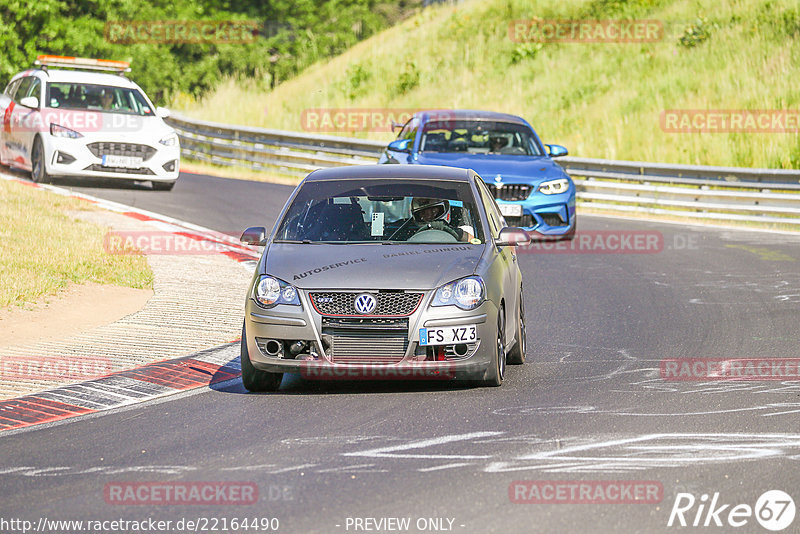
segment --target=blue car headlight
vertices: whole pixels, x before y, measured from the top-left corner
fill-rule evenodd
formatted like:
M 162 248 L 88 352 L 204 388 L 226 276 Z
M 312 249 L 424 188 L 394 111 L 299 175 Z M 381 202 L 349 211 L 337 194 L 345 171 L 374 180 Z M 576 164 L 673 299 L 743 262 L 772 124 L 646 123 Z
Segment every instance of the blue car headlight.
M 279 304 L 300 305 L 300 301 L 295 287 L 281 280 L 271 276 L 266 275 L 262 275 L 254 287 L 254 300 L 262 307 L 269 308 Z
M 566 192 L 569 188 L 569 180 L 565 178 L 561 178 L 559 179 L 546 181 L 541 183 L 538 188 L 538 191 L 546 195 L 558 194 Z
M 483 280 L 480 276 L 475 275 L 466 277 L 449 283 L 438 288 L 434 296 L 431 306 L 445 306 L 454 305 L 464 310 L 470 310 L 479 306 L 485 300 L 485 288 Z

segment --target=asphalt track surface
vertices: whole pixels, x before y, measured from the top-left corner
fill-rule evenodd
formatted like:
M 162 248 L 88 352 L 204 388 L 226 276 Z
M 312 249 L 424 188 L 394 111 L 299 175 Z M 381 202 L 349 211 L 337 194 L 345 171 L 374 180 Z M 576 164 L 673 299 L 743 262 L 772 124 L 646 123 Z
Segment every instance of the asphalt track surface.
M 411 518 L 409 532 L 418 532 L 419 518 L 451 518 L 453 532 L 668 532 L 680 529 L 666 526 L 677 493 L 719 495 L 718 504 L 731 504 L 719 517 L 724 523 L 733 504 L 755 505 L 762 492 L 779 488 L 800 501 L 800 381 L 666 381 L 658 373 L 663 358 L 783 358 L 800 356 L 800 238 L 781 234 L 705 228 L 583 216 L 578 231 L 651 232 L 661 235 L 662 249 L 655 253 L 521 253 L 528 323 L 528 364 L 509 367 L 502 388 L 477 388 L 440 382 L 315 382 L 287 375 L 277 394 L 247 394 L 239 380 L 96 416 L 0 436 L 0 514 L 3 518 L 100 520 L 104 519 L 279 518 L 279 532 L 356 532 L 352 518 Z M 271 226 L 291 187 L 185 174 L 172 193 L 112 187 L 69 187 L 231 233 L 256 224 Z M 509 486 L 516 480 L 656 480 L 664 486 L 660 504 L 514 504 L 509 499 Z M 105 484 L 126 481 L 243 481 L 258 484 L 260 501 L 253 505 L 117 505 L 104 501 Z M 743 527 L 688 527 L 680 531 L 729 532 L 766 532 L 752 516 Z M 698 505 L 684 514 L 690 526 Z M 800 531 L 800 517 L 785 532 Z

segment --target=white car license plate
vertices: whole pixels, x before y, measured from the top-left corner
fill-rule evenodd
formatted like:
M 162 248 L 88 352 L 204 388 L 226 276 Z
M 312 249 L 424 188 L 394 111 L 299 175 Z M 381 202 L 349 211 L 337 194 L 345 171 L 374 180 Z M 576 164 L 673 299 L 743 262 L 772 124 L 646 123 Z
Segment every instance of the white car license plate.
M 468 325 L 466 326 L 445 327 L 431 328 L 421 328 L 419 332 L 420 336 L 420 346 L 444 345 L 466 343 L 474 342 L 478 340 L 476 325 Z
M 123 156 L 111 155 L 102 155 L 102 166 L 124 168 L 138 168 L 142 166 L 143 159 L 140 157 Z
M 517 204 L 498 204 L 502 215 L 510 217 L 518 217 L 522 216 L 523 209 L 521 205 Z

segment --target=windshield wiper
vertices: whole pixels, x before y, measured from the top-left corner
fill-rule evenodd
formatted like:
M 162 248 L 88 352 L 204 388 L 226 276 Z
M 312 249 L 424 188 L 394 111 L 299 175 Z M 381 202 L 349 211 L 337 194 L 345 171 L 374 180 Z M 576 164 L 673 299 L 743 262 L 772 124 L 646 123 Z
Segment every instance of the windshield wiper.
M 308 240 L 309 239 L 305 239 L 303 240 L 276 240 L 272 241 L 275 243 L 288 244 L 312 244 L 312 241 Z

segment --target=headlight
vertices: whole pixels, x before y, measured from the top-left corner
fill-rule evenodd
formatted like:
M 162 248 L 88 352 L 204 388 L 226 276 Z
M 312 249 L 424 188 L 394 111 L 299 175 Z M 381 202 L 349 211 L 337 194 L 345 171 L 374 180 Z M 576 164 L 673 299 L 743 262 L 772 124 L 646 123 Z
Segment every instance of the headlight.
M 50 126 L 50 134 L 55 137 L 61 137 L 75 139 L 83 137 L 80 133 L 57 124 L 51 123 Z
M 174 133 L 172 133 L 159 141 L 162 145 L 167 146 L 173 146 L 177 145 L 178 139 L 177 135 Z
M 436 291 L 431 306 L 443 306 L 454 305 L 465 310 L 470 310 L 479 306 L 483 301 L 485 297 L 485 292 L 483 280 L 480 276 L 469 276 L 442 286 Z
M 289 284 L 271 276 L 261 276 L 255 286 L 254 291 L 254 298 L 258 304 L 264 307 L 271 307 L 278 304 L 300 305 L 300 303 L 296 288 Z
M 538 190 L 542 193 L 548 195 L 557 194 L 562 193 L 568 190 L 569 186 L 569 180 L 564 178 L 558 179 L 544 182 L 540 184 Z

